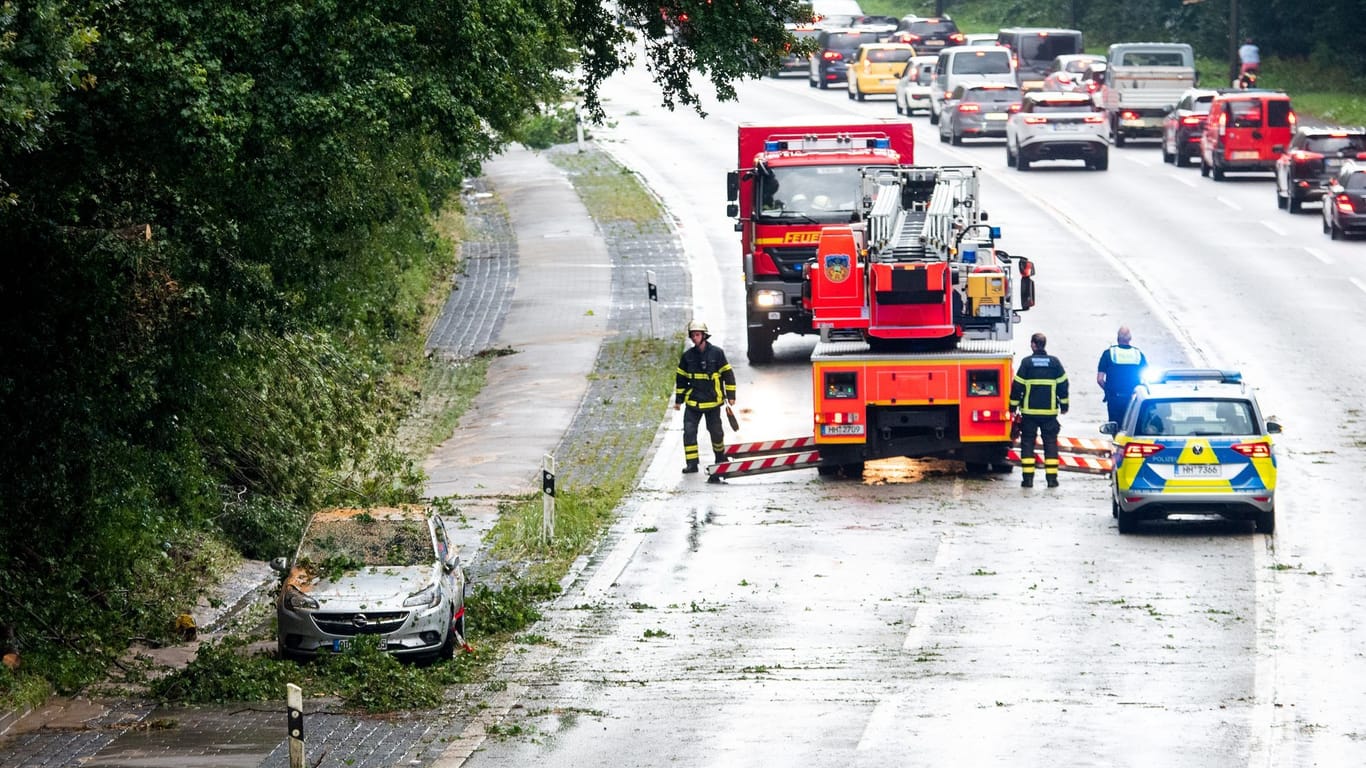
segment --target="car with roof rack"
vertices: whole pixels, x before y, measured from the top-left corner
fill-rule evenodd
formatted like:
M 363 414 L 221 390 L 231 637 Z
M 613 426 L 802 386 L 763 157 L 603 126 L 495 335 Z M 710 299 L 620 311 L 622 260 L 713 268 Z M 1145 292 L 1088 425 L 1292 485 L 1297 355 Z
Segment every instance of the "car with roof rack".
M 1274 531 L 1277 464 L 1273 436 L 1283 431 L 1278 421 L 1264 416 L 1254 392 L 1237 371 L 1214 369 L 1172 369 L 1137 387 L 1122 421 L 1102 424 L 1100 431 L 1113 437 L 1111 484 L 1112 511 L 1121 533 L 1132 533 L 1142 521 L 1165 519 L 1173 515 L 1211 516 L 1253 522 L 1257 532 L 1269 534 Z

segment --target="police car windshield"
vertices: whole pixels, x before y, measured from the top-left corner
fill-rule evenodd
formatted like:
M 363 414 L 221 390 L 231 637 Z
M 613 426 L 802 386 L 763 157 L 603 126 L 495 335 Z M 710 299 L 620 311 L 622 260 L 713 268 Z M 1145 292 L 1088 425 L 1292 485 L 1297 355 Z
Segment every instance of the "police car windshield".
M 1237 436 L 1259 434 L 1250 401 L 1219 399 L 1175 399 L 1169 400 L 1149 399 L 1142 404 L 1135 427 L 1135 435 L 1179 437 L 1190 436 Z

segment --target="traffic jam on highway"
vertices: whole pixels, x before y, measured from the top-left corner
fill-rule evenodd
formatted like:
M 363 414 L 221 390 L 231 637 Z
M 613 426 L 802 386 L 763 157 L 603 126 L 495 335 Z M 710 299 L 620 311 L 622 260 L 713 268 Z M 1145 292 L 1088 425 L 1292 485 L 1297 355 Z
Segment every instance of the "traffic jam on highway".
M 1058 437 L 1057 415 L 1068 412 L 1067 377 L 1046 375 L 1046 339 L 1032 338 L 1035 354 L 1016 362 L 1010 348 L 1013 326 L 1035 302 L 1034 264 L 996 247 L 1001 231 L 980 208 L 979 167 L 915 165 L 914 128 L 907 119 L 891 117 L 749 122 L 738 125 L 738 167 L 728 175 L 728 215 L 737 220 L 745 276 L 747 357 L 752 366 L 772 363 L 774 342 L 784 334 L 814 334 L 820 338 L 811 356 L 812 433 L 787 439 L 732 444 L 708 471 L 712 480 L 813 467 L 824 476 L 862 477 L 865 461 L 894 457 L 955 459 L 973 473 L 1022 471 L 1026 488 L 1040 465 L 1051 488 L 1060 469 L 1109 475 L 1111 510 L 1121 533 L 1133 532 L 1140 521 L 1192 514 L 1250 521 L 1261 534 L 1275 531 L 1276 421 L 1263 415 L 1251 387 L 1235 369 L 1146 370 L 1146 361 L 1121 339 L 1107 391 L 1111 419 L 1100 428 L 1111 440 Z M 1294 213 L 1307 201 L 1322 200 L 1324 231 L 1335 239 L 1358 228 L 1354 218 L 1366 177 L 1366 134 L 1362 129 L 1299 128 L 1286 93 L 1252 88 L 1197 89 L 1192 46 L 1180 43 L 1113 44 L 1105 57 L 1084 54 L 1079 30 L 1004 28 L 995 39 L 960 45 L 945 37 L 934 56 L 920 56 L 910 33 L 872 27 L 816 29 L 817 50 L 805 73 L 812 88 L 844 87 L 850 99 L 890 96 L 902 116 L 925 111 L 945 144 L 986 137 L 1005 141 L 1007 166 L 1023 172 L 1039 162 L 1078 161 L 1091 170 L 1107 170 L 1110 147 L 1141 139 L 1157 139 L 1165 162 L 1183 166 L 1198 158 L 1202 174 L 1220 182 L 1230 173 L 1274 171 L 1278 206 Z M 935 27 L 952 35 L 951 19 L 936 18 Z

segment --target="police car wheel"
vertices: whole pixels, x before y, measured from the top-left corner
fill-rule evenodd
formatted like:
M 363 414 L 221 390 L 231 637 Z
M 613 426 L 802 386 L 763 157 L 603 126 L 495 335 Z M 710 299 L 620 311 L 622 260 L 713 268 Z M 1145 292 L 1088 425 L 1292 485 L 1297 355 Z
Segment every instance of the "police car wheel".
M 1275 526 L 1275 509 L 1263 512 L 1259 511 L 1256 516 L 1255 522 L 1256 532 L 1264 534 L 1273 534 Z
M 1118 529 L 1121 534 L 1133 533 L 1136 532 L 1138 524 L 1138 515 L 1134 512 L 1126 511 L 1121 508 L 1117 510 Z

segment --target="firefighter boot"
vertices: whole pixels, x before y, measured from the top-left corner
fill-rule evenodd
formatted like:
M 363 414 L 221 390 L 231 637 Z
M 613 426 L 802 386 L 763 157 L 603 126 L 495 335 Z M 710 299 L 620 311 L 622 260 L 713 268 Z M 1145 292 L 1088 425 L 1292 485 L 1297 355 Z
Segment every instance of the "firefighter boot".
M 687 462 L 687 463 L 682 471 L 685 474 L 690 474 L 699 472 L 699 464 L 696 460 Z
M 1024 488 L 1032 488 L 1034 476 L 1032 472 L 1022 474 L 1021 487 Z
M 1046 476 L 1046 482 L 1048 488 L 1055 488 L 1059 487 L 1059 482 L 1058 478 L 1055 474 L 1051 474 Z

